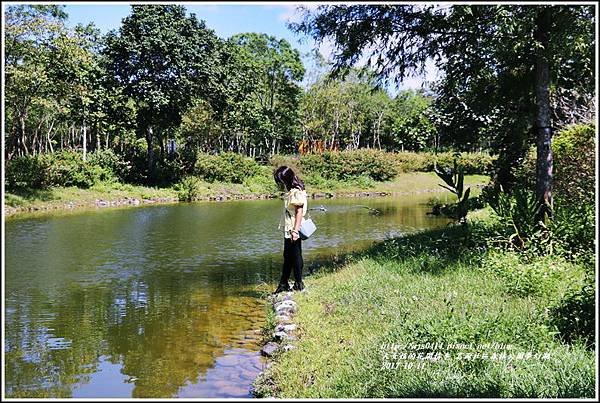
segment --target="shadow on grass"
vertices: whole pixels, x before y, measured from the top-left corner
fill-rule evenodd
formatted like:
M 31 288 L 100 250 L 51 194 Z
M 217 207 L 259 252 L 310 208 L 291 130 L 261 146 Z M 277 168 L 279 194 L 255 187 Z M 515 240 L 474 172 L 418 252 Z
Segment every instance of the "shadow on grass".
M 28 201 L 48 201 L 55 200 L 54 194 L 53 194 L 52 190 L 48 189 L 39 189 L 22 188 L 18 189 L 7 190 L 7 192 L 20 197 Z
M 443 228 L 424 231 L 395 238 L 391 238 L 377 243 L 363 250 L 331 256 L 315 257 L 308 267 L 308 275 L 317 274 L 323 274 L 333 272 L 350 263 L 365 258 L 370 258 L 379 261 L 397 261 L 410 259 L 414 262 L 413 269 L 414 273 L 425 273 L 437 275 L 443 274 L 446 269 L 459 261 L 472 264 L 481 257 L 481 251 L 485 249 L 485 241 L 473 234 L 471 225 L 465 227 L 452 224 Z

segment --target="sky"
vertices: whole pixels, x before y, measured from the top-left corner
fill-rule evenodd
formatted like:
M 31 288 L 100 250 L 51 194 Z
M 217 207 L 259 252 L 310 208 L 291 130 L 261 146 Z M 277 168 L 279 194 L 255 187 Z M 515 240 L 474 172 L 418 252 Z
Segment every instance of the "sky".
M 185 6 L 189 13 L 195 13 L 198 18 L 205 21 L 208 28 L 213 29 L 216 35 L 224 39 L 238 33 L 254 32 L 263 33 L 285 39 L 303 55 L 313 50 L 315 46 L 315 42 L 307 36 L 296 34 L 286 27 L 286 21 L 299 21 L 300 15 L 296 11 L 298 3 L 284 2 L 256 3 L 248 4 L 248 2 L 239 3 L 193 2 L 176 2 Z M 79 23 L 86 24 L 91 22 L 104 33 L 120 27 L 122 19 L 131 13 L 130 2 L 82 2 L 80 3 L 65 3 L 65 10 L 69 15 L 69 23 L 72 27 Z M 405 80 L 399 89 L 419 88 L 424 79 L 420 77 L 413 77 Z M 329 42 L 321 44 L 319 50 L 324 56 L 328 57 L 332 56 L 333 44 Z M 434 70 L 430 65 L 426 79 L 431 81 L 435 76 Z M 304 57 L 305 68 L 310 69 L 310 58 Z M 319 5 L 315 3 L 305 4 L 312 8 Z M 387 88 L 390 93 L 396 92 L 396 88 Z

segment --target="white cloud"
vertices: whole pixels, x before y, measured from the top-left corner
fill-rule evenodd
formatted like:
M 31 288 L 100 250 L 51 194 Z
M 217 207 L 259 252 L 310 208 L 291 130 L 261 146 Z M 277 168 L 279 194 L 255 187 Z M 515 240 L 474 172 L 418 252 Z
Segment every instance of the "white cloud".
M 275 6 L 285 9 L 278 17 L 278 20 L 287 23 L 291 22 L 296 23 L 301 22 L 302 18 L 302 13 L 297 9 L 301 6 L 310 11 L 314 10 L 321 4 L 315 3 L 296 3 L 292 4 L 288 4 Z
M 282 5 L 284 6 L 280 6 L 285 10 L 280 14 L 278 16 L 278 21 L 286 23 L 291 22 L 300 22 L 292 19 L 298 19 L 297 14 L 300 14 L 296 12 L 297 5 Z

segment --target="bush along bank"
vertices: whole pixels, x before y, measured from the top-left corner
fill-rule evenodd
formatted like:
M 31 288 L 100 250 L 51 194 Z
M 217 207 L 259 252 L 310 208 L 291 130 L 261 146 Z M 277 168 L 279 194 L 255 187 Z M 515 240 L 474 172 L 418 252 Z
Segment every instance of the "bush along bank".
M 379 182 L 393 179 L 398 173 L 415 172 L 432 172 L 435 166 L 451 167 L 454 159 L 454 153 L 434 153 L 388 152 L 371 149 L 360 149 L 352 151 L 329 152 L 299 156 L 274 155 L 263 164 L 240 154 L 229 152 L 218 154 L 199 154 L 194 157 L 194 163 L 190 163 L 187 158 L 175 156 L 169 159 L 168 168 L 158 164 L 153 175 L 154 183 L 150 183 L 150 174 L 141 172 L 140 161 L 132 162 L 111 150 L 102 150 L 90 153 L 84 161 L 81 153 L 67 150 L 47 154 L 19 156 L 5 162 L 5 181 L 7 190 L 24 189 L 43 189 L 74 186 L 81 188 L 89 188 L 100 182 L 111 181 L 136 185 L 148 185 L 165 187 L 174 186 L 187 177 L 195 177 L 209 183 L 217 182 L 247 185 L 276 190 L 272 182 L 273 168 L 282 165 L 289 165 L 306 178 L 307 183 L 317 188 L 322 181 L 371 181 Z M 489 175 L 492 171 L 494 158 L 484 153 L 461 153 L 458 161 L 467 174 Z
M 525 397 L 542 398 L 573 397 L 593 398 L 595 385 L 594 304 L 593 259 L 572 260 L 559 255 L 519 253 L 497 246 L 495 236 L 505 236 L 505 224 L 492 217 L 469 224 L 421 233 L 379 243 L 366 251 L 348 256 L 342 265 L 332 265 L 309 277 L 305 281 L 311 292 L 294 296 L 299 308 L 295 318 L 298 339 L 295 350 L 278 354 L 274 362 L 256 382 L 255 394 L 260 397 L 297 398 L 488 397 L 507 398 Z
M 122 162 L 111 152 L 103 152 L 98 155 L 92 154 L 85 163 L 79 155 L 64 151 L 53 156 L 20 157 L 12 162 L 6 176 L 5 215 L 25 212 L 70 209 L 84 207 L 136 206 L 151 203 L 170 203 L 178 201 L 217 201 L 247 199 L 267 199 L 280 197 L 272 177 L 273 168 L 281 164 L 293 165 L 306 159 L 315 160 L 318 156 L 307 156 L 300 159 L 277 157 L 272 160 L 270 165 L 260 165 L 254 160 L 231 153 L 211 156 L 198 165 L 195 175 L 187 175 L 173 185 L 162 187 L 153 187 L 123 183 Z M 443 191 L 438 185 L 441 181 L 433 173 L 419 172 L 398 172 L 379 163 L 371 166 L 370 170 L 365 168 L 360 176 L 351 176 L 359 173 L 359 166 L 350 166 L 348 172 L 342 175 L 330 175 L 325 179 L 320 172 L 297 168 L 313 198 L 330 197 L 356 197 Z M 468 184 L 484 184 L 489 178 L 483 175 L 470 175 L 464 179 Z M 382 151 L 348 152 L 357 161 L 369 154 L 386 156 Z M 385 181 L 374 180 L 387 178 L 393 171 L 393 178 Z

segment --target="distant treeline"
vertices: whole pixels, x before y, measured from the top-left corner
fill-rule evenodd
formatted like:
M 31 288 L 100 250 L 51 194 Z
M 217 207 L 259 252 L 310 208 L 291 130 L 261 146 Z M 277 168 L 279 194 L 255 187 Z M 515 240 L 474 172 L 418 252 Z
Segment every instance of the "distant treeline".
M 363 148 L 415 151 L 453 145 L 441 138 L 431 116 L 432 97 L 421 91 L 403 91 L 391 97 L 366 70 L 354 70 L 344 80 L 328 78 L 328 64 L 317 56 L 310 85 L 305 90 L 300 84 L 306 73 L 299 52 L 286 41 L 263 34 L 239 34 L 225 40 L 219 38 L 193 15 L 188 15 L 182 5 L 135 5 L 118 30 L 103 35 L 92 25 L 67 27 L 68 16 L 59 5 L 14 5 L 7 7 L 5 36 L 6 72 L 5 158 L 9 161 L 16 157 L 75 150 L 86 160 L 90 152 L 109 150 L 131 165 L 146 163 L 146 170 L 134 179 L 141 181 L 167 180 L 164 172 L 196 164 L 198 153 L 236 152 L 265 161 L 276 153 L 296 153 L 302 140 L 309 144 L 319 141 L 325 149 L 351 150 Z

